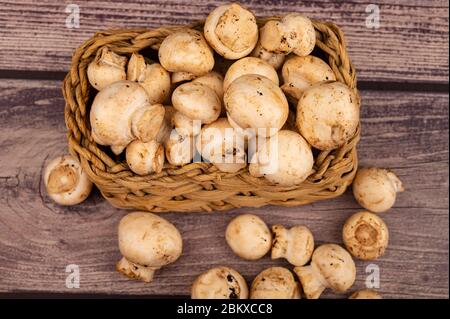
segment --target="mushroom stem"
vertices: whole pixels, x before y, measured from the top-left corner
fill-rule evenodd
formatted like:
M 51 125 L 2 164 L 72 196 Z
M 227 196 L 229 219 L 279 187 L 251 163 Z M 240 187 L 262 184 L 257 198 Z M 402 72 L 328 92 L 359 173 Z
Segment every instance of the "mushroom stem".
M 301 281 L 304 293 L 308 299 L 318 299 L 324 290 L 328 287 L 327 283 L 325 279 L 320 272 L 316 267 L 314 263 L 310 265 L 301 267 L 295 267 L 294 271 L 297 275 Z M 307 285 L 303 284 L 303 283 L 307 282 Z
M 115 265 L 117 270 L 125 275 L 130 278 L 135 279 L 141 280 L 145 282 L 151 282 L 154 276 L 154 272 L 160 268 L 158 267 L 147 267 L 135 264 L 131 262 L 124 257 Z
M 133 114 L 131 118 L 131 126 L 133 135 L 137 138 L 144 142 L 148 142 L 154 139 L 157 135 L 159 131 L 164 120 L 164 115 L 165 111 L 164 107 L 160 104 L 156 104 L 154 105 L 146 105 L 142 107 L 137 109 Z

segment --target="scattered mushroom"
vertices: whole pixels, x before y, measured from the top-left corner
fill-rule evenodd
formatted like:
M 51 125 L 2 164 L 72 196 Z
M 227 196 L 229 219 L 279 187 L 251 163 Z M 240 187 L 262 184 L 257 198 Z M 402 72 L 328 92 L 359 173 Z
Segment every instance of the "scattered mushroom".
M 184 72 L 183 77 L 187 77 L 189 72 L 193 76 L 191 77 L 203 75 L 211 71 L 214 65 L 214 57 L 211 49 L 200 32 L 190 29 L 185 29 L 187 30 L 178 31 L 171 34 L 166 37 L 161 44 L 158 53 L 160 63 L 165 69 L 171 72 Z
M 54 159 L 47 164 L 44 173 L 44 183 L 48 194 L 55 202 L 61 205 L 75 205 L 84 201 L 90 194 L 92 187 L 92 183 L 82 168 L 79 162 L 72 155 L 65 155 Z
M 98 51 L 96 56 L 94 60 L 90 63 L 87 69 L 87 74 L 89 82 L 94 88 L 100 91 L 105 87 L 112 83 L 126 79 L 126 74 L 125 67 L 127 62 L 127 58 L 116 54 L 107 47 L 103 47 Z
M 257 216 L 252 214 L 243 214 L 234 218 L 227 226 L 225 235 L 226 241 L 235 254 L 242 258 L 249 260 L 256 260 L 262 258 L 270 250 L 272 237 L 270 230 L 263 220 Z
M 393 172 L 389 170 L 378 168 L 362 168 L 358 170 L 352 185 L 354 197 L 361 206 L 373 212 L 378 213 L 387 211 L 394 205 L 396 198 L 397 192 L 403 192 L 404 190 L 402 183 L 398 177 Z
M 116 269 L 128 277 L 138 279 L 147 282 L 152 281 L 155 271 L 177 260 L 182 252 L 182 238 L 179 232 L 175 226 L 166 220 L 154 214 L 146 212 L 133 212 L 123 217 L 119 223 L 118 234 L 119 249 L 123 257 L 116 265 Z
M 297 117 L 296 122 L 301 135 L 314 147 L 320 150 L 331 150 L 339 147 L 345 144 L 356 132 L 359 122 L 359 100 L 355 93 L 345 84 L 338 82 L 322 82 L 312 86 L 303 92 L 297 106 Z
M 307 227 L 303 226 L 295 226 L 287 230 L 283 225 L 273 225 L 272 227 L 273 237 L 273 241 L 271 255 L 271 259 L 284 258 L 291 264 L 295 266 L 304 266 L 310 259 L 314 249 L 314 240 L 313 235 Z
M 216 52 L 227 59 L 238 59 L 248 55 L 254 48 L 258 39 L 258 28 L 255 16 L 249 11 L 235 3 L 231 3 L 217 7 L 208 16 L 204 25 L 204 31 L 205 37 L 209 44 L 213 47 Z
M 265 61 L 269 64 L 276 70 L 278 70 L 283 64 L 285 60 L 285 54 L 281 53 L 276 53 L 270 52 L 263 48 L 260 42 L 261 41 L 258 41 L 254 49 L 251 53 L 251 56 L 253 56 L 261 59 Z
M 191 299 L 248 299 L 248 287 L 244 278 L 235 270 L 231 268 L 222 266 L 213 268 L 203 273 L 197 277 L 192 286 L 191 291 Z
M 164 145 L 165 147 L 165 153 L 167 161 L 172 165 L 179 166 L 187 164 L 191 162 L 193 158 L 195 145 L 194 142 L 194 138 L 191 136 L 179 134 L 177 131 L 172 131 L 172 132 L 167 140 Z
M 256 134 L 264 136 L 270 136 L 274 134 L 283 126 L 287 119 L 289 108 L 286 98 L 280 88 L 272 80 L 260 75 L 248 74 L 250 75 L 244 75 L 233 81 L 228 88 L 224 95 L 224 103 L 230 123 L 233 127 L 237 126 L 242 129 L 246 129 L 250 128 L 257 130 Z
M 298 276 L 301 282 L 305 294 L 308 299 L 318 299 L 322 293 L 326 288 L 330 288 L 336 292 L 344 292 L 351 288 L 355 280 L 356 272 L 355 264 L 350 254 L 345 249 L 338 245 L 334 244 L 325 244 L 318 247 L 313 254 L 311 264 L 307 266 L 295 267 L 294 271 Z
M 250 164 L 249 169 L 250 174 L 255 177 L 259 177 L 264 176 L 268 181 L 287 187 L 300 184 L 313 172 L 314 159 L 311 148 L 302 136 L 295 132 L 287 130 L 282 130 L 270 138 L 258 148 L 258 152 L 253 157 Z
M 164 165 L 164 149 L 161 144 L 153 140 L 149 142 L 142 142 L 138 140 L 135 140 L 128 145 L 126 149 L 126 160 L 128 165 L 133 172 L 139 175 L 146 175 L 152 173 L 152 172 L 159 173 L 161 172 Z
M 218 120 L 210 124 L 206 125 L 202 128 L 201 133 L 197 139 L 196 144 L 197 151 L 206 159 L 215 165 L 220 171 L 234 173 L 247 166 L 247 161 L 244 138 L 236 134 L 236 132 L 226 118 L 219 118 Z
M 334 73 L 328 64 L 319 58 L 310 55 L 305 57 L 295 56 L 288 59 L 284 64 L 282 70 L 282 76 L 284 84 L 281 87 L 284 92 L 295 100 L 298 101 L 305 90 L 314 84 L 324 81 L 335 81 L 336 79 Z
M 263 48 L 269 52 L 287 54 L 294 52 L 296 55 L 303 56 L 309 55 L 314 49 L 316 39 L 315 30 L 311 20 L 304 16 L 297 13 L 292 13 L 285 16 L 279 21 L 271 20 L 266 23 L 260 31 L 260 41 Z
M 198 120 L 202 122 L 202 124 L 208 124 L 214 122 L 219 117 L 221 110 L 221 102 L 214 90 L 204 84 L 193 82 L 189 82 L 181 85 L 176 88 L 172 95 L 172 103 L 175 109 L 192 120 Z
M 300 292 L 298 283 L 296 282 L 292 273 L 288 269 L 281 267 L 272 267 L 264 270 L 256 276 L 252 283 L 250 291 L 250 299 L 301 299 Z
M 112 151 L 116 154 L 120 154 L 127 145 L 135 139 L 147 142 L 154 139 L 157 135 L 161 127 L 164 117 L 165 110 L 163 106 L 159 104 L 151 105 L 146 92 L 142 86 L 135 82 L 129 81 L 118 81 L 106 87 L 97 94 L 93 102 L 90 113 L 90 120 L 92 131 L 92 136 L 95 142 L 101 145 L 111 146 Z
M 346 247 L 353 256 L 363 260 L 373 260 L 383 255 L 388 244 L 389 237 L 388 228 L 382 219 L 376 215 L 368 212 L 360 212 L 353 215 L 345 222 L 342 233 L 344 243 Z
M 254 57 L 246 57 L 239 60 L 232 64 L 226 73 L 224 78 L 223 87 L 224 91 L 227 91 L 228 88 L 233 81 L 242 76 L 248 74 L 262 75 L 271 80 L 278 86 L 279 84 L 279 80 L 278 75 L 275 69 L 268 63 L 261 59 Z
M 163 103 L 168 96 L 170 92 L 171 81 L 169 72 L 168 72 L 158 63 L 147 63 L 142 55 L 135 53 L 133 53 L 128 63 L 127 74 L 127 80 L 138 82 L 146 91 L 148 95 L 150 104 Z
M 370 289 L 362 289 L 364 290 L 360 290 L 353 293 L 348 299 L 382 299 L 382 297 L 379 293 L 374 290 Z

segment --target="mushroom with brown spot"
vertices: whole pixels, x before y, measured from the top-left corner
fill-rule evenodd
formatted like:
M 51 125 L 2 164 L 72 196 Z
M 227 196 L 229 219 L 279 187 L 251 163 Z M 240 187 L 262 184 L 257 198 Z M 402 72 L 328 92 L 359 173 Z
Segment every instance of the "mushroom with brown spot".
M 258 216 L 251 214 L 243 214 L 234 218 L 227 226 L 225 236 L 227 243 L 235 254 L 242 258 L 249 260 L 256 260 L 262 258 L 271 248 L 272 235 L 266 223 Z
M 137 140 L 135 140 L 128 145 L 126 149 L 126 160 L 128 165 L 133 172 L 139 175 L 146 175 L 154 172 L 156 173 L 160 173 L 164 165 L 164 149 L 161 144 L 154 140 L 148 142 L 144 142 Z
M 84 201 L 89 195 L 92 189 L 92 183 L 78 161 L 72 155 L 66 155 L 55 158 L 47 164 L 44 173 L 44 183 L 48 194 L 55 202 L 61 205 L 75 205 Z
M 181 134 L 175 130 L 171 132 L 171 133 L 168 139 L 164 142 L 165 151 L 165 155 L 167 160 L 171 165 L 180 166 L 187 164 L 191 162 L 193 158 L 195 150 L 195 141 L 193 136 L 185 135 Z
M 118 234 L 119 249 L 123 257 L 116 265 L 116 270 L 129 277 L 147 282 L 152 282 L 155 271 L 167 265 L 176 261 L 182 253 L 182 238 L 176 227 L 168 221 L 154 214 L 146 212 L 133 212 L 123 217 L 119 223 Z
M 390 209 L 395 203 L 398 192 L 403 192 L 404 188 L 400 179 L 392 171 L 380 168 L 360 168 L 357 172 L 352 185 L 354 197 L 361 206 L 370 211 L 377 213 L 384 212 Z
M 288 269 L 281 267 L 272 267 L 264 270 L 256 276 L 252 283 L 250 291 L 250 299 L 300 299 L 300 288 L 293 275 Z
M 222 266 L 213 268 L 203 273 L 196 278 L 191 289 L 191 299 L 248 299 L 248 287 L 244 278 L 234 269 Z
M 313 235 L 307 227 L 299 225 L 288 229 L 281 225 L 272 225 L 273 241 L 271 255 L 272 259 L 284 258 L 291 264 L 295 266 L 302 266 L 309 262 L 314 249 L 314 240 Z
M 389 238 L 389 234 L 387 226 L 383 220 L 378 216 L 372 213 L 366 212 L 360 212 L 353 215 L 345 222 L 342 233 L 344 243 L 349 252 L 356 257 L 363 260 L 373 260 L 378 258 L 383 255 L 387 247 Z
M 265 61 L 269 64 L 276 70 L 278 70 L 283 64 L 285 60 L 286 55 L 282 53 L 278 53 L 270 52 L 262 47 L 260 41 L 258 41 L 254 49 L 251 53 L 251 56 L 259 58 Z
M 206 39 L 216 52 L 227 59 L 235 60 L 248 55 L 254 48 L 258 39 L 258 28 L 254 14 L 236 3 L 231 3 L 220 6 L 213 10 L 208 16 L 204 25 L 204 33 Z
M 325 289 L 330 288 L 335 292 L 344 292 L 351 288 L 355 281 L 356 273 L 356 269 L 355 264 L 351 256 L 345 249 L 338 245 L 334 244 L 323 244 L 314 251 L 310 265 L 299 267 L 295 267 L 294 271 L 299 278 L 305 294 L 308 299 L 318 299 Z
M 127 58 L 119 55 L 110 50 L 108 47 L 102 47 L 99 51 L 98 49 L 96 56 L 92 62 L 88 65 L 87 72 L 88 79 L 90 84 L 96 89 L 100 91 L 105 87 L 115 82 L 121 81 L 126 79 L 126 72 L 125 67 L 127 62 Z

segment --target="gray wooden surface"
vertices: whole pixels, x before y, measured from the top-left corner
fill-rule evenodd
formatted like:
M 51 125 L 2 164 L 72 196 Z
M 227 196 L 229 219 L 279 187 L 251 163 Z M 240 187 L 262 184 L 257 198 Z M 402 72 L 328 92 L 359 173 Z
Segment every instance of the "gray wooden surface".
M 66 2 L 50 2 L 0 1 L 0 149 L 0 287 L 0 293 L 90 293 L 187 296 L 193 279 L 201 272 L 216 265 L 226 265 L 237 268 L 249 282 L 261 270 L 271 265 L 288 265 L 281 260 L 273 261 L 266 257 L 256 262 L 243 261 L 231 253 L 224 240 L 224 230 L 229 220 L 241 212 L 252 212 L 261 216 L 268 224 L 279 223 L 287 225 L 304 224 L 311 228 L 318 243 L 341 242 L 340 233 L 344 220 L 353 213 L 361 210 L 349 192 L 336 199 L 294 208 L 271 207 L 204 214 L 169 214 L 163 215 L 180 229 L 184 239 L 184 253 L 177 262 L 159 271 L 151 285 L 129 280 L 114 271 L 114 264 L 119 258 L 116 235 L 117 223 L 126 212 L 111 207 L 96 191 L 82 205 L 66 208 L 56 205 L 47 197 L 42 181 L 42 169 L 47 161 L 66 152 L 65 129 L 63 118 L 64 101 L 60 90 L 61 81 L 51 81 L 44 78 L 60 77 L 70 64 L 71 51 L 96 30 L 113 26 L 154 26 L 203 18 L 219 1 L 199 1 L 190 6 L 188 1 L 98 2 L 78 1 L 82 17 L 80 29 L 72 30 L 64 28 Z M 381 9 L 381 29 L 370 30 L 365 27 L 366 7 L 369 3 L 364 1 L 258 1 L 248 4 L 259 14 L 283 13 L 294 10 L 304 12 L 313 17 L 331 20 L 343 26 L 349 41 L 349 50 L 366 89 L 362 91 L 362 139 L 358 148 L 361 165 L 375 165 L 394 169 L 404 182 L 407 191 L 399 195 L 396 205 L 390 212 L 382 215 L 389 227 L 391 239 L 387 252 L 382 258 L 373 262 L 381 271 L 380 293 L 389 298 L 448 298 L 449 220 L 448 93 L 441 90 L 448 81 L 448 4 L 444 1 L 377 1 Z M 67 289 L 65 267 L 70 264 L 80 265 L 80 289 Z M 353 290 L 364 287 L 368 262 L 357 261 L 357 281 Z M 324 297 L 347 297 L 327 292 Z

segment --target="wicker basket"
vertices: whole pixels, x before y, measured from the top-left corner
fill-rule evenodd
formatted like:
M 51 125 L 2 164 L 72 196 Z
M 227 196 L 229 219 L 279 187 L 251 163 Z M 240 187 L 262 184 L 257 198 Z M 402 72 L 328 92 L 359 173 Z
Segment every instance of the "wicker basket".
M 357 170 L 357 160 L 356 145 L 359 140 L 360 132 L 359 128 L 347 144 L 336 150 L 318 152 L 315 156 L 314 172 L 302 185 L 291 187 L 282 187 L 269 183 L 266 179 L 252 177 L 246 168 L 234 174 L 219 172 L 215 166 L 207 163 L 193 163 L 177 168 L 166 163 L 162 173 L 145 176 L 139 176 L 130 171 L 123 156 L 114 156 L 109 149 L 98 145 L 92 140 L 89 123 L 89 107 L 96 92 L 88 83 L 86 71 L 89 64 L 95 56 L 98 49 L 106 45 L 116 53 L 129 56 L 131 53 L 149 49 L 157 50 L 165 37 L 175 31 L 188 27 L 202 30 L 203 23 L 199 22 L 188 26 L 179 26 L 147 30 L 114 30 L 97 33 L 76 50 L 72 59 L 71 69 L 65 78 L 63 85 L 63 92 L 66 103 L 65 108 L 65 119 L 68 130 L 68 141 L 70 153 L 79 159 L 83 168 L 105 198 L 115 207 L 144 210 L 154 212 L 193 212 L 226 210 L 238 207 L 260 207 L 266 205 L 295 206 L 335 197 L 341 195 L 352 181 Z M 345 83 L 357 93 L 355 71 L 348 57 L 343 33 L 335 24 L 313 21 L 317 36 L 315 54 L 319 55 L 327 61 L 335 73 L 337 80 Z M 278 19 L 277 17 L 258 19 L 258 24 L 261 25 L 270 19 Z

